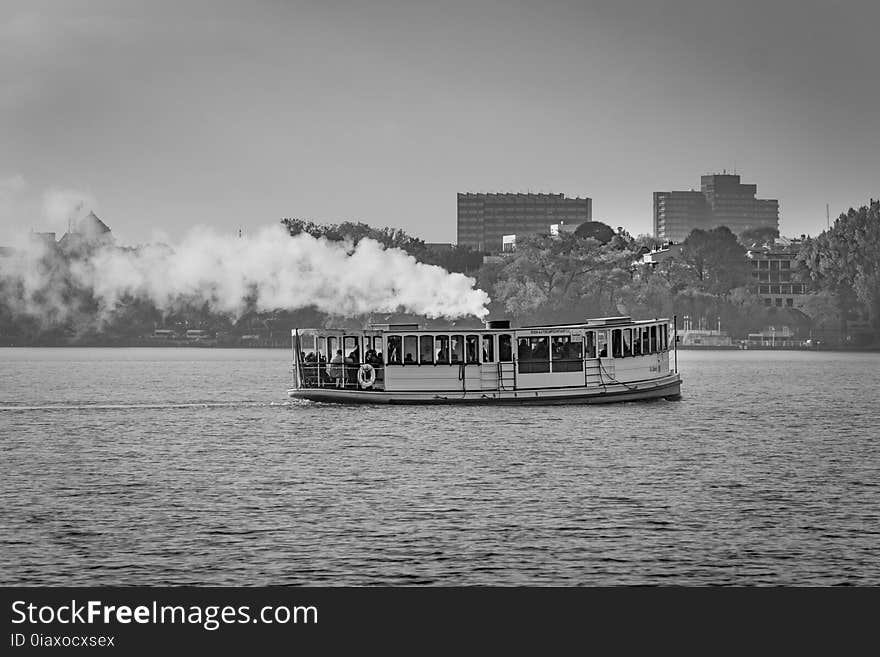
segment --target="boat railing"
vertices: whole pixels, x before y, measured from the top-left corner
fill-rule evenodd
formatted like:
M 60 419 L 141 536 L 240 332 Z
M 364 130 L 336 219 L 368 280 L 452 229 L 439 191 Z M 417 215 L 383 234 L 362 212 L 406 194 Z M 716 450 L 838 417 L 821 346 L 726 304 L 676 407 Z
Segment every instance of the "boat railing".
M 375 380 L 371 387 L 382 389 L 384 385 L 384 365 L 377 360 L 369 363 L 361 362 L 327 363 L 325 359 L 318 361 L 311 361 L 307 360 L 299 364 L 301 374 L 299 383 L 299 387 L 306 388 L 318 388 L 331 387 L 351 389 L 358 389 L 362 387 L 358 379 L 358 373 L 362 366 L 369 364 L 374 369 Z

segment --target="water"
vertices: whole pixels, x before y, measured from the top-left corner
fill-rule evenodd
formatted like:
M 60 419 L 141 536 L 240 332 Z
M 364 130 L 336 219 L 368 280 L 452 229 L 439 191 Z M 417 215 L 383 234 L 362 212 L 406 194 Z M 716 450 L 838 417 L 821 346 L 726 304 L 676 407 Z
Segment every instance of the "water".
M 351 407 L 287 402 L 288 351 L 197 349 L 0 349 L 0 584 L 56 585 L 471 584 L 519 585 L 670 584 L 880 584 L 880 409 L 880 354 L 772 352 L 679 352 L 684 400 L 578 407 Z

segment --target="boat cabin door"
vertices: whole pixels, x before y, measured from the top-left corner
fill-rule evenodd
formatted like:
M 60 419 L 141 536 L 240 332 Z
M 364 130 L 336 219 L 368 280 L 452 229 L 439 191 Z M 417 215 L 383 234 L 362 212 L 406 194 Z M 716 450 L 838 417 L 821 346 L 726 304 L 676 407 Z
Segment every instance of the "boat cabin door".
M 483 334 L 482 339 L 481 368 L 481 390 L 486 391 L 515 390 L 515 366 L 513 361 L 512 334 Z

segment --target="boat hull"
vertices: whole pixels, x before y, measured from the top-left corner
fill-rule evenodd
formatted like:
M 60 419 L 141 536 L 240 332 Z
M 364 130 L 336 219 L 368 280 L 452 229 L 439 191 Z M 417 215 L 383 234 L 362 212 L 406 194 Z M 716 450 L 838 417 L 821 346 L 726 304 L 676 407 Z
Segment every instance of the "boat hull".
M 510 391 L 477 391 L 455 392 L 419 391 L 382 391 L 327 388 L 288 389 L 289 398 L 328 403 L 420 405 L 453 404 L 510 404 L 533 405 L 600 404 L 658 399 L 679 400 L 681 381 L 678 374 L 672 373 L 667 376 L 651 380 L 592 387 L 581 386 L 562 388 L 522 389 Z

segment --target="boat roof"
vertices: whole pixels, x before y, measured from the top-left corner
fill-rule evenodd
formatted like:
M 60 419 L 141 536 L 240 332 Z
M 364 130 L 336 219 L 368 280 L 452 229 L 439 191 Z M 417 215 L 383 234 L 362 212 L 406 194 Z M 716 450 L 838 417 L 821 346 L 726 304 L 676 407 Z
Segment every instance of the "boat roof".
M 297 330 L 330 334 L 344 334 L 398 332 L 427 333 L 488 333 L 513 332 L 526 330 L 532 333 L 544 329 L 555 331 L 563 330 L 590 329 L 624 326 L 652 324 L 660 322 L 669 322 L 668 318 L 655 318 L 639 320 L 634 320 L 628 316 L 617 316 L 587 319 L 583 322 L 574 323 L 527 325 L 522 326 L 468 328 L 464 327 L 425 328 L 415 323 L 387 324 L 372 324 L 363 329 L 305 328 Z

